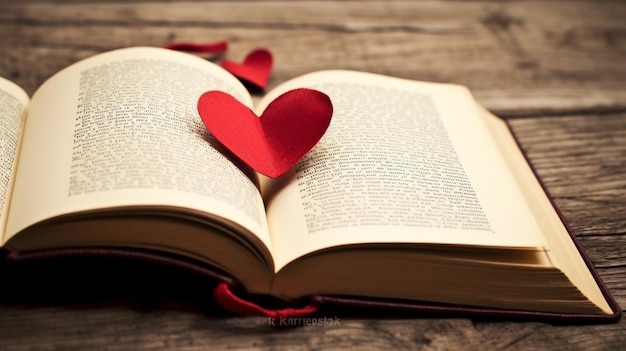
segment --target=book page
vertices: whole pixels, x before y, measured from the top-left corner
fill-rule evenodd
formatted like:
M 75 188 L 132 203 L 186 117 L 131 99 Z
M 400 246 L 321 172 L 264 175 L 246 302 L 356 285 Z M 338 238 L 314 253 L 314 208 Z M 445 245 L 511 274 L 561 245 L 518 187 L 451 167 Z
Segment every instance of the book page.
M 25 118 L 27 106 L 29 98 L 23 90 L 12 82 L 0 77 L 0 246 L 4 244 L 5 240 L 4 236 L 10 201 L 19 148 L 23 122 Z
M 525 156 L 516 146 L 514 138 L 505 121 L 499 119 L 488 111 L 479 106 L 500 148 L 522 189 L 527 202 L 531 205 L 539 224 L 543 229 L 547 243 L 550 248 L 549 254 L 551 263 L 562 270 L 581 292 L 607 313 L 611 313 L 611 309 L 594 279 L 589 269 L 584 268 L 586 264 L 574 242 L 570 240 L 568 230 L 564 225 L 549 198 L 543 195 L 542 185 L 536 177 L 532 169 L 526 163 Z
M 263 205 L 255 174 L 241 165 L 237 166 L 207 131 L 197 111 L 197 102 L 200 95 L 209 90 L 226 91 L 250 107 L 252 101 L 245 88 L 238 80 L 216 65 L 198 57 L 170 50 L 155 48 L 128 48 L 101 54 L 72 65 L 49 79 L 33 96 L 25 136 L 7 234 L 13 235 L 29 225 L 48 218 L 74 212 L 133 207 L 146 207 L 192 209 L 194 213 L 203 212 L 232 221 L 254 233 L 269 247 L 269 240 Z
M 529 209 L 469 92 L 461 86 L 416 82 L 364 73 L 341 71 L 316 72 L 296 79 L 282 86 L 260 103 L 259 110 L 280 93 L 298 87 L 308 87 L 320 90 L 330 96 L 334 107 L 333 119 L 327 132 L 317 145 L 301 160 L 292 173 L 279 182 L 267 182 L 263 185 L 277 269 L 304 254 L 329 247 L 359 243 L 419 243 L 472 246 L 513 247 L 540 250 L 545 246 L 538 226 Z

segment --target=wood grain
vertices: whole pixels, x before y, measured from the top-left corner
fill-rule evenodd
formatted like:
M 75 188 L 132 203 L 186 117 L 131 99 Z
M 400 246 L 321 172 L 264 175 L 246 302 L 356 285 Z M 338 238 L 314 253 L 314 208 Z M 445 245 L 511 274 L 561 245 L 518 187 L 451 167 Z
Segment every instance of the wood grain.
M 337 68 L 363 70 L 412 79 L 459 83 L 469 86 L 482 104 L 501 116 L 512 117 L 511 124 L 551 195 L 619 303 L 626 307 L 626 64 L 626 3 L 619 1 L 226 1 L 99 1 L 75 0 L 0 2 L 0 74 L 22 85 L 30 95 L 49 76 L 77 60 L 106 50 L 135 45 L 161 46 L 172 41 L 209 41 L 226 39 L 231 43 L 227 57 L 238 61 L 255 46 L 269 47 L 277 59 L 270 86 L 309 71 Z M 325 317 L 339 317 L 341 324 L 276 329 L 264 318 L 230 316 L 210 301 L 210 287 L 202 280 L 177 272 L 127 267 L 84 273 L 77 266 L 57 264 L 26 267 L 16 272 L 0 272 L 0 350 L 203 350 L 210 349 L 253 350 L 357 349 L 436 350 L 476 349 L 571 350 L 616 350 L 626 344 L 626 322 L 604 325 L 554 325 L 545 323 L 363 313 L 337 310 L 323 311 Z
M 331 68 L 356 69 L 420 80 L 460 83 L 469 86 L 485 106 L 502 115 L 556 114 L 591 111 L 621 111 L 626 109 L 626 67 L 623 62 L 626 45 L 626 2 L 534 1 L 501 2 L 485 1 L 455 2 L 413 2 L 395 1 L 373 2 L 349 1 L 336 2 L 328 1 L 276 2 L 254 1 L 220 2 L 208 2 L 74 3 L 67 4 L 37 3 L 30 5 L 0 5 L 0 50 L 7 56 L 0 66 L 0 75 L 16 80 L 31 93 L 46 77 L 81 58 L 103 51 L 125 46 L 142 45 L 161 46 L 172 41 L 207 41 L 226 39 L 231 43 L 229 58 L 239 60 L 255 46 L 271 47 L 276 59 L 276 67 L 270 86 L 306 72 Z
M 626 233 L 626 142 L 626 114 L 564 116 L 560 118 L 540 118 L 512 120 L 511 123 L 523 146 L 560 209 L 569 220 L 569 224 L 576 233 L 582 235 L 618 235 Z

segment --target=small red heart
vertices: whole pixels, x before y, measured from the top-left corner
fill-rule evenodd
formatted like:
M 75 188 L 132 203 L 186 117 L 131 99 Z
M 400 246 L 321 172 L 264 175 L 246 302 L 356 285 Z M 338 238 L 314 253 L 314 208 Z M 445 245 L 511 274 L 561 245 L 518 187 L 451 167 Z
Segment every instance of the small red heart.
M 238 78 L 248 82 L 262 89 L 266 87 L 268 81 L 271 73 L 273 62 L 273 58 L 271 52 L 262 48 L 251 51 L 244 59 L 243 63 L 239 63 L 227 60 L 226 59 L 221 62 L 222 67 Z
M 228 48 L 228 42 L 224 40 L 220 41 L 212 42 L 201 43 L 191 42 L 173 42 L 163 46 L 168 49 L 179 51 L 199 53 L 203 53 L 220 54 L 225 52 Z
M 254 112 L 230 95 L 220 91 L 210 91 L 203 94 L 198 100 L 198 111 L 206 127 L 213 135 L 218 140 L 243 161 L 258 172 L 273 178 L 278 178 L 296 164 L 321 138 L 329 126 L 333 110 L 332 104 L 328 96 L 316 90 L 302 88 L 289 91 L 280 96 L 270 103 L 259 118 Z

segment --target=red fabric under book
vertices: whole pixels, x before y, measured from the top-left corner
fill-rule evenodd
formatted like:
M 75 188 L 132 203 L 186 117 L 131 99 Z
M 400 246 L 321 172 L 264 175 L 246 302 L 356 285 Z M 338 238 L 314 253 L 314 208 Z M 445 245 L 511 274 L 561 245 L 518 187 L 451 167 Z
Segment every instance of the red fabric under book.
M 313 295 L 297 301 L 288 301 L 274 304 L 271 299 L 262 306 L 255 301 L 235 294 L 231 288 L 239 285 L 235 279 L 223 272 L 206 264 L 186 257 L 155 251 L 132 248 L 92 247 L 83 247 L 26 252 L 22 253 L 0 248 L 0 261 L 13 264 L 18 264 L 36 261 L 51 262 L 61 258 L 80 260 L 72 267 L 87 267 L 91 259 L 96 258 L 121 259 L 162 265 L 196 274 L 217 283 L 213 291 L 213 297 L 218 304 L 228 311 L 242 315 L 263 316 L 274 318 L 291 318 L 302 317 L 321 312 L 322 307 L 327 312 L 335 306 L 355 309 L 364 313 L 375 313 L 376 317 L 384 318 L 385 313 L 402 312 L 412 314 L 416 317 L 437 316 L 476 317 L 505 320 L 526 320 L 549 321 L 574 324 L 609 323 L 618 321 L 621 317 L 621 309 L 600 279 L 596 270 L 592 268 L 592 272 L 598 281 L 612 308 L 614 313 L 609 315 L 571 314 L 500 309 L 483 307 L 456 305 L 418 301 L 366 297 L 360 296 Z M 582 253 L 589 264 L 588 257 Z

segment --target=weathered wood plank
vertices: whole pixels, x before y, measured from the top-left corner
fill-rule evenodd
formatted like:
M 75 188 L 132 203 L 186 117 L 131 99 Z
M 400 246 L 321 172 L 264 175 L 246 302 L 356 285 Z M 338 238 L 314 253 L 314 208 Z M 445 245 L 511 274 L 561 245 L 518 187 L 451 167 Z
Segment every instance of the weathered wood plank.
M 271 329 L 266 318 L 236 317 L 215 319 L 196 312 L 164 309 L 160 312 L 148 313 L 127 308 L 85 309 L 70 309 L 59 307 L 31 310 L 24 309 L 12 315 L 14 323 L 2 325 L 3 346 L 5 350 L 83 350 L 197 350 L 218 349 L 275 350 L 279 349 L 298 350 L 353 349 L 374 350 L 388 349 L 399 350 L 430 350 L 505 349 L 544 350 L 548 349 L 569 350 L 619 350 L 626 338 L 626 329 L 620 324 L 593 326 L 554 326 L 538 323 L 493 323 L 473 322 L 462 319 L 352 319 L 342 318 L 338 326 L 311 326 L 279 330 Z M 23 333 L 26 328 L 37 331 L 37 336 L 27 340 L 14 337 Z
M 626 234 L 626 114 L 621 114 L 586 116 L 570 116 L 558 118 L 539 118 L 514 120 L 510 121 L 523 146 L 544 182 L 574 231 L 579 235 L 618 234 Z
M 231 43 L 230 58 L 238 60 L 254 47 L 265 46 L 275 52 L 276 64 L 271 87 L 289 78 L 311 71 L 332 68 L 356 69 L 420 80 L 452 82 L 468 85 L 484 105 L 502 115 L 557 114 L 595 110 L 621 111 L 626 109 L 626 67 L 623 62 L 626 39 L 626 2 L 539 1 L 495 3 L 490 1 L 455 2 L 415 2 L 393 1 L 363 4 L 359 1 L 328 2 L 324 1 L 272 2 L 239 1 L 200 3 L 118 3 L 2 5 L 0 15 L 0 49 L 6 56 L 0 62 L 0 75 L 16 80 L 31 93 L 45 78 L 61 68 L 83 57 L 122 46 L 141 45 L 161 46 L 173 40 L 208 41 L 227 38 Z

